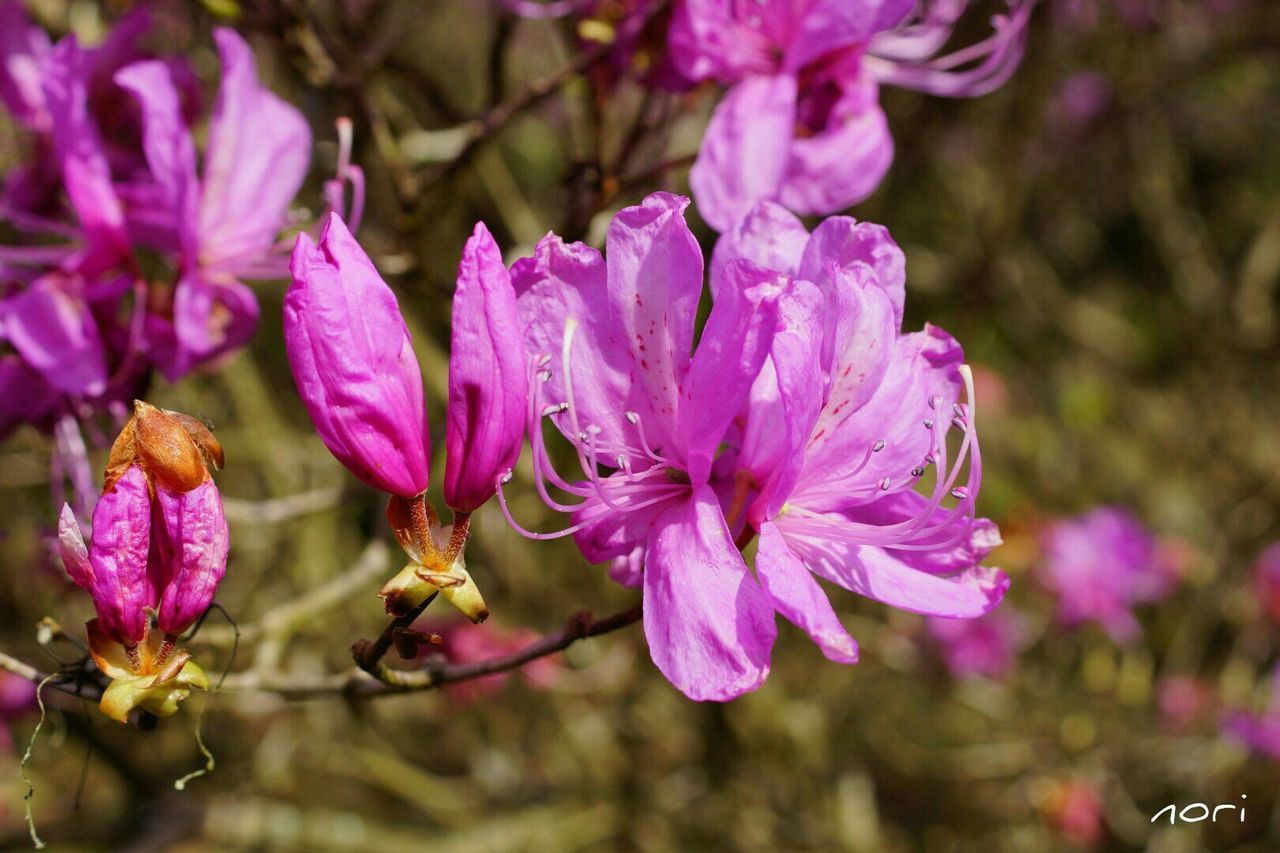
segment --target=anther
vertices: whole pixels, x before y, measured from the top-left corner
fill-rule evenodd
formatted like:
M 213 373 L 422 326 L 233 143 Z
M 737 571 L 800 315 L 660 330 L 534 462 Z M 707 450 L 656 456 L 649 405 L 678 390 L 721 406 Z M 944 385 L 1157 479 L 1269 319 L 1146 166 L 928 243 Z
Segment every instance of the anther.
M 631 411 L 627 411 L 624 415 L 628 422 L 634 425 L 639 422 L 639 416 L 637 412 Z
M 951 495 L 956 498 L 962 500 L 968 498 L 968 490 L 964 487 L 957 487 L 951 490 Z
M 932 419 L 925 419 L 923 422 L 924 428 L 927 430 L 932 430 L 934 427 L 934 423 Z
M 886 476 L 886 477 L 882 479 L 879 485 L 882 491 L 888 491 L 891 485 L 891 478 Z
M 879 452 L 883 450 L 886 446 L 886 442 L 883 440 L 877 440 L 872 446 L 872 452 Z
M 499 484 L 505 485 L 513 479 L 513 473 L 512 469 L 508 469 L 499 476 Z
M 925 468 L 922 464 L 911 469 L 911 476 L 918 478 L 923 476 L 925 472 Z
M 548 369 L 544 369 L 537 372 L 537 377 L 540 381 L 544 383 L 550 380 L 552 376 L 552 372 Z
M 940 396 L 935 394 L 936 395 L 931 395 L 928 399 L 928 404 L 931 409 L 937 409 L 940 405 L 942 401 Z
M 568 407 L 562 403 L 560 404 L 551 404 L 544 407 L 541 413 L 543 417 L 546 417 L 564 412 Z

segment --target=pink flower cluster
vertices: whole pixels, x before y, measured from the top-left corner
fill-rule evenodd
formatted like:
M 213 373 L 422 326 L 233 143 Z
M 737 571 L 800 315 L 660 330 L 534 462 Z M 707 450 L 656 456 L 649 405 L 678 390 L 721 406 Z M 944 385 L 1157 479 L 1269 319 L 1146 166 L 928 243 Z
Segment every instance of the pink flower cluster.
M 193 131 L 203 112 L 198 80 L 184 57 L 154 57 L 139 45 L 153 26 L 143 8 L 122 18 L 98 47 L 86 48 L 71 34 L 55 44 L 27 19 L 19 1 L 0 4 L 0 96 L 32 148 L 27 165 L 9 174 L 0 196 L 0 213 L 20 242 L 0 249 L 0 436 L 24 421 L 48 430 L 62 413 L 108 408 L 123 414 L 127 401 L 140 394 L 153 368 L 172 380 L 245 344 L 257 323 L 257 301 L 242 279 L 281 276 L 286 266 L 276 244 L 310 160 L 310 131 L 301 114 L 261 85 L 249 45 L 231 29 L 215 31 L 223 78 L 209 116 L 207 143 L 200 163 Z

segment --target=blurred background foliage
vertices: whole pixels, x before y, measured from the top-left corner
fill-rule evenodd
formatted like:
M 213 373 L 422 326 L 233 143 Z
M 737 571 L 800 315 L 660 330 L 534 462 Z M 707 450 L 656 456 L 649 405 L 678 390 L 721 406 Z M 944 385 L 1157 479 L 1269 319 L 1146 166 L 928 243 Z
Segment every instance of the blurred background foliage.
M 203 725 L 218 768 L 178 793 L 172 781 L 202 764 L 191 729 L 201 697 L 153 732 L 115 726 L 72 698 L 57 695 L 29 767 L 41 833 L 60 849 L 532 850 L 625 849 L 1273 849 L 1280 844 L 1280 773 L 1220 735 L 1213 708 L 1259 705 L 1278 648 L 1247 583 L 1252 558 L 1280 533 L 1280 296 L 1280 5 L 1268 0 L 1042 0 L 1022 67 L 1005 88 L 975 101 L 949 101 L 897 90 L 882 93 L 898 149 L 888 180 L 854 215 L 888 225 L 908 255 L 908 327 L 932 321 L 957 335 L 980 370 L 979 417 L 987 467 L 983 511 L 1000 522 L 1007 543 L 991 557 L 1014 577 L 1008 604 L 1026 615 L 1031 639 L 1006 680 L 950 678 L 913 616 L 839 594 L 832 601 L 864 649 L 858 667 L 830 665 L 801 633 L 781 624 L 770 681 L 729 706 L 689 703 L 653 669 L 637 627 L 571 647 L 549 689 L 515 678 L 480 697 L 435 691 L 354 704 L 335 698 L 290 704 L 264 694 L 218 694 Z M 311 179 L 298 204 L 319 214 L 319 185 L 335 168 L 334 119 L 351 115 L 370 198 L 360 237 L 401 300 L 427 379 L 435 445 L 441 452 L 450 294 L 463 240 L 481 218 L 513 260 L 548 230 L 598 243 L 610 213 L 657 187 L 687 192 L 686 173 L 716 92 L 649 93 L 629 80 L 560 72 L 581 52 L 571 21 L 519 21 L 485 0 L 209 1 L 167 8 L 162 36 L 216 80 L 209 26 L 228 21 L 251 38 L 268 84 L 306 112 L 317 138 Z M 320 674 L 349 666 L 348 644 L 385 624 L 375 590 L 399 566 L 390 555 L 381 497 L 355 483 L 321 446 L 298 399 L 282 352 L 282 282 L 256 286 L 264 318 L 251 346 L 216 370 L 171 386 L 156 378 L 149 401 L 211 420 L 229 459 L 220 481 L 232 526 L 232 563 L 218 598 L 248 632 L 233 667 Z M 1140 611 L 1145 641 L 1120 649 L 1095 627 L 1068 632 L 1052 623 L 1052 599 L 1036 581 L 1037 533 L 1046 521 L 1102 502 L 1127 504 L 1184 555 L 1184 580 L 1174 597 Z M 48 492 L 49 440 L 26 428 L 0 447 L 0 648 L 47 667 L 78 654 L 70 645 L 39 646 L 34 625 L 44 615 L 76 627 L 90 614 L 89 598 L 64 581 L 47 539 L 57 517 Z M 566 543 L 527 543 L 488 505 L 477 515 L 468 561 L 501 627 L 551 631 L 582 607 L 603 615 L 635 601 Z M 0 756 L 0 844 L 26 845 L 17 757 L 36 718 L 14 722 L 16 749 Z M 126 5 L 40 0 L 33 12 L 53 32 L 99 33 Z M 1237 803 L 1248 794 L 1249 820 L 1170 826 L 1149 821 L 1167 803 Z M 1157 711 L 1158 686 L 1172 677 L 1192 678 L 1210 710 L 1175 730 Z M 352 594 L 281 626 L 269 614 L 356 565 Z M 230 634 L 215 615 L 193 646 L 212 672 L 227 664 Z M 517 472 L 512 510 L 532 528 L 557 525 L 533 494 L 526 470 Z M 523 107 L 478 146 L 471 121 L 514 99 Z M 981 33 L 997 4 L 975 3 L 965 41 Z M 5 131 L 1 148 L 13 162 L 16 136 Z M 715 234 L 694 224 L 708 254 Z

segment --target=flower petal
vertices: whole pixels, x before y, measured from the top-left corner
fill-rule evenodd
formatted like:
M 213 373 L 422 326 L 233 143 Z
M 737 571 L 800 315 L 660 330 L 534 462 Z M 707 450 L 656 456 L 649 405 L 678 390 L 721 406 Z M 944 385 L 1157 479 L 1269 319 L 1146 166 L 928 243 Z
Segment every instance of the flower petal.
M 497 478 L 512 467 L 519 456 L 525 431 L 528 393 L 528 359 L 525 352 L 523 323 L 519 319 L 512 282 L 496 244 L 483 223 L 478 223 L 463 252 L 453 305 L 446 440 L 445 499 L 450 508 L 472 512 L 495 494 Z
M 212 112 L 200 203 L 198 231 L 202 265 L 234 274 L 270 249 L 284 223 L 286 212 L 302 183 L 309 165 L 311 143 L 310 128 L 301 113 L 260 84 L 251 47 L 232 29 L 216 27 L 214 35 L 222 65 L 222 80 Z
M 428 439 L 421 373 L 395 297 L 343 223 L 334 213 L 327 222 L 317 247 L 305 234 L 300 235 L 291 262 L 293 281 L 284 301 L 286 350 L 301 397 L 325 445 L 358 478 L 369 485 L 408 498 L 425 491 L 429 480 Z
M 778 301 L 792 283 L 787 276 L 755 265 L 746 260 L 735 260 L 726 267 L 724 286 L 712 309 L 681 390 L 677 441 L 684 451 L 687 472 L 693 484 L 707 482 L 713 460 L 728 427 L 740 410 L 767 356 L 778 321 Z
M 129 468 L 110 491 L 103 494 L 94 511 L 92 540 L 89 556 L 92 567 L 92 595 L 102 629 L 121 642 L 134 645 L 143 638 L 147 624 L 146 608 L 155 604 L 155 591 L 147 574 L 150 537 L 151 509 L 147 480 L 141 468 L 135 464 Z
M 763 267 L 795 276 L 800 268 L 810 236 L 802 222 L 785 208 L 773 201 L 763 200 L 753 206 L 749 212 L 719 238 L 714 249 L 710 271 L 710 282 L 713 298 L 718 291 L 724 268 L 730 261 L 739 258 L 749 260 Z M 812 276 L 799 276 L 815 280 Z
M 846 83 L 842 95 L 832 107 L 824 127 L 813 136 L 795 139 L 789 146 L 785 172 L 779 180 L 776 198 L 788 208 L 801 214 L 823 215 L 844 209 L 865 199 L 878 187 L 892 162 L 894 149 L 886 118 L 878 103 L 878 86 L 872 78 L 865 77 L 854 83 Z
M 27 288 L 1 305 L 9 341 L 27 364 L 39 372 L 51 386 L 66 394 L 91 397 L 106 391 L 107 371 L 104 348 L 97 324 L 86 303 L 79 295 L 71 292 L 71 281 L 56 273 L 41 277 Z
M 832 264 L 843 271 L 856 264 L 864 264 L 874 271 L 870 281 L 886 291 L 894 308 L 894 314 L 900 326 L 905 299 L 905 255 L 884 226 L 866 222 L 859 222 L 848 216 L 834 216 L 826 218 L 815 228 L 804 250 L 799 266 L 799 277 L 818 282 L 828 276 Z
M 672 684 L 694 701 L 725 701 L 758 688 L 768 676 L 770 651 L 776 635 L 771 600 L 754 579 L 732 541 L 714 493 L 706 486 L 696 486 L 689 497 L 671 506 L 655 523 L 648 543 L 644 577 L 644 628 L 654 662 Z
M 893 607 L 921 614 L 954 618 L 973 618 L 987 613 L 1000 603 L 1010 583 L 1006 574 L 998 569 L 984 566 L 977 566 L 948 578 L 918 570 L 901 560 L 895 551 L 874 546 L 842 544 L 827 540 L 819 540 L 810 535 L 798 536 L 787 533 L 787 515 L 778 520 L 778 527 L 809 569 L 820 576 L 849 590 Z
M 68 576 L 78 585 L 87 591 L 92 591 L 94 584 L 93 570 L 89 558 L 88 553 L 78 521 L 70 506 L 64 503 L 59 519 L 58 530 L 58 550 Z
M 775 608 L 790 621 L 807 632 L 829 660 L 850 664 L 858 662 L 858 646 L 836 616 L 824 592 L 789 546 L 774 524 L 766 523 L 760 527 L 760 542 L 755 563 L 761 584 L 772 600 Z
M 797 91 L 797 80 L 789 75 L 750 77 L 733 86 L 715 110 L 707 129 L 689 178 L 700 216 L 717 231 L 727 231 L 761 200 L 778 198 L 791 166 Z M 785 193 L 782 201 L 788 208 L 799 209 L 785 200 Z M 823 211 L 805 210 L 801 212 L 830 212 L 834 207 Z
M 225 573 L 229 546 L 229 533 L 218 489 L 211 478 L 192 490 L 183 493 L 157 484 L 156 498 L 164 528 L 156 533 L 164 537 L 167 555 L 172 562 L 168 569 L 167 583 L 161 592 L 157 624 L 164 633 L 176 635 L 182 633 L 200 617 L 209 606 Z
M 655 451 L 669 445 L 674 433 L 680 386 L 689 367 L 697 309 L 703 286 L 703 262 L 701 250 L 683 218 L 689 199 L 666 193 L 654 193 L 645 198 L 641 204 L 618 211 L 608 229 L 606 252 L 607 281 L 612 313 L 635 367 L 627 408 L 638 412 Z

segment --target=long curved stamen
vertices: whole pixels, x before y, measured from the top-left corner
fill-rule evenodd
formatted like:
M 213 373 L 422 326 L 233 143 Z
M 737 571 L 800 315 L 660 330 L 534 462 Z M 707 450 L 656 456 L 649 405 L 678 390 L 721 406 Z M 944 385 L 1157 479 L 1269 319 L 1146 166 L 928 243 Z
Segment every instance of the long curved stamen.
M 971 97 L 986 94 L 1005 83 L 1021 61 L 1034 0 L 1012 0 L 1009 14 L 993 18 L 994 33 L 984 40 L 941 57 L 928 60 L 950 36 L 954 22 L 950 10 L 930 24 L 924 23 L 907 35 L 899 32 L 897 40 L 876 39 L 863 59 L 863 67 L 881 82 L 942 96 Z M 955 70 L 972 63 L 978 63 L 967 70 Z M 913 38 L 921 43 L 913 47 L 910 42 Z
M 936 466 L 936 478 L 926 504 L 911 517 L 892 524 L 882 525 L 852 521 L 842 515 L 812 510 L 795 503 L 789 505 L 788 533 L 850 544 L 866 544 L 901 550 L 933 550 L 961 540 L 968 532 L 976 517 L 975 500 L 981 485 L 981 458 L 975 423 L 976 401 L 971 370 L 967 364 L 958 369 L 965 388 L 967 404 L 955 404 L 953 418 L 944 425 L 940 398 L 930 397 L 929 406 L 935 415 L 924 422 L 932 434 L 931 449 L 925 461 Z M 807 490 L 796 498 L 800 501 L 880 494 L 885 495 L 912 490 L 923 474 L 924 464 L 911 471 L 911 477 L 895 487 L 891 477 L 849 488 Z M 946 434 L 951 424 L 965 431 L 953 464 L 948 464 Z M 939 515 L 942 502 L 949 494 L 960 502 Z M 955 485 L 967 462 L 969 474 L 963 487 Z M 943 539 L 935 538 L 950 531 Z

